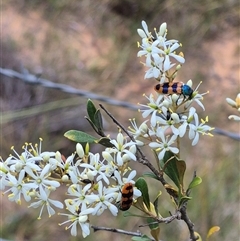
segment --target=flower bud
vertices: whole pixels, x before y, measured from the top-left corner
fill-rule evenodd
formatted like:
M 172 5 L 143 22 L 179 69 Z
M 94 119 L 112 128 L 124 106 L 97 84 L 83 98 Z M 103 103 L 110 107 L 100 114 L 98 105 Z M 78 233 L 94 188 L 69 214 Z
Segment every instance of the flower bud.
M 61 179 L 63 182 L 68 182 L 69 180 L 69 179 L 68 175 L 63 175 Z
M 233 107 L 236 108 L 236 102 L 233 100 L 229 98 L 226 98 L 227 103 Z
M 164 23 L 161 24 L 159 28 L 159 35 L 162 36 L 164 35 L 167 29 L 167 25 L 165 21 Z
M 82 145 L 79 143 L 77 143 L 76 147 L 76 151 L 79 157 L 82 158 L 84 157 L 84 151 Z

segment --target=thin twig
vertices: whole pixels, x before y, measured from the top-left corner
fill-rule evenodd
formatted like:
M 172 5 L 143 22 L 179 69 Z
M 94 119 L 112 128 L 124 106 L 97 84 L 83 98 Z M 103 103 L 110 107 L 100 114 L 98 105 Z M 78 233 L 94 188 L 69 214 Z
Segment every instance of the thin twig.
M 167 223 L 171 223 L 173 220 L 178 219 L 182 218 L 181 217 L 181 213 L 182 212 L 178 211 L 176 213 L 168 217 L 164 218 L 156 218 L 156 221 L 152 222 L 151 224 L 164 223 L 169 224 Z M 149 226 L 150 224 L 142 224 L 144 225 L 139 225 L 139 227 Z

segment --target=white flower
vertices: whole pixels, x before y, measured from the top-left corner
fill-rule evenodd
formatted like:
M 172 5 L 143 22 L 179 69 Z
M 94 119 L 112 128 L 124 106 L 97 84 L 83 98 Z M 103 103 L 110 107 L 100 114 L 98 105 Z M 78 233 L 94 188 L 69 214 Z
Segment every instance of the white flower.
M 162 100 L 164 96 L 163 95 L 159 95 L 156 101 L 154 98 L 154 95 L 152 93 L 148 98 L 145 94 L 145 96 L 149 101 L 150 102 L 146 105 L 139 104 L 143 107 L 147 107 L 147 109 L 143 110 L 142 109 L 140 110 L 142 113 L 143 118 L 147 118 L 150 114 L 151 116 L 150 122 L 153 127 L 155 127 L 157 123 L 158 119 L 158 114 L 161 113 L 161 108 L 163 104 L 162 105 Z
M 123 155 L 126 154 L 128 155 L 128 158 L 126 159 L 136 161 L 136 155 L 135 157 L 136 150 L 136 146 L 135 148 L 136 143 L 132 141 L 129 141 L 128 143 L 127 139 L 125 139 L 121 132 L 119 133 L 118 134 L 116 140 L 114 139 L 110 141 L 114 146 L 115 147 L 110 148 L 106 148 L 105 152 L 106 151 L 110 153 L 114 153 L 117 154 L 116 157 L 117 164 L 118 166 L 122 166 L 124 162 Z M 129 147 L 129 151 L 128 149 Z
M 75 155 L 72 154 L 71 156 L 67 157 L 66 161 L 65 161 L 63 169 L 64 169 L 67 174 L 69 174 L 70 178 L 73 183 L 77 183 L 78 181 L 78 177 L 77 168 L 74 164 L 74 159 Z
M 25 171 L 23 170 L 21 170 L 18 176 L 18 179 L 14 176 L 9 173 L 8 172 L 7 177 L 4 181 L 5 186 L 10 186 L 11 188 L 5 191 L 4 194 L 8 192 L 12 192 L 8 195 L 9 200 L 17 202 L 19 204 L 21 204 L 21 194 L 27 202 L 31 200 L 31 198 L 29 194 L 29 190 L 37 188 L 37 185 L 33 183 L 25 183 L 23 180 L 25 176 Z
M 99 153 L 94 154 L 90 153 L 89 152 L 90 161 L 88 165 L 88 163 L 84 163 L 80 164 L 80 167 L 83 167 L 87 169 L 83 172 L 85 172 L 87 176 L 90 176 L 96 177 L 97 175 L 97 181 L 101 180 L 102 178 L 105 182 L 105 183 L 109 184 L 109 181 L 107 176 L 105 173 L 105 172 L 108 168 L 108 165 L 105 165 L 103 161 L 100 161 L 100 157 Z M 90 177 L 90 181 L 91 180 L 93 179 Z
M 121 190 L 121 187 L 125 185 L 127 183 L 133 183 L 134 185 L 135 181 L 133 180 L 137 173 L 136 170 L 132 170 L 129 174 L 128 177 L 124 177 L 124 175 L 117 170 L 115 170 L 114 175 L 114 177 L 117 181 L 119 187 Z
M 6 160 L 6 164 L 10 166 L 10 170 L 15 172 L 19 172 L 23 169 L 26 170 L 30 168 L 30 169 L 41 170 L 41 169 L 38 164 L 39 161 L 43 160 L 43 158 L 39 156 L 34 156 L 27 150 L 27 146 L 24 147 L 24 152 L 20 155 L 15 151 L 14 147 L 11 148 L 14 153 L 15 153 L 16 157 L 14 156 L 12 156 Z
M 189 139 L 192 139 L 193 138 L 195 134 L 194 132 L 195 128 L 193 123 L 192 122 L 194 118 L 196 123 L 196 118 L 198 118 L 198 116 L 196 114 L 196 109 L 193 107 L 191 107 L 189 111 L 189 115 L 186 119 L 185 116 L 182 116 L 181 121 L 183 121 L 183 123 L 179 128 L 179 136 L 182 137 L 185 135 L 187 128 L 188 126 L 189 128 Z
M 159 78 L 159 77 L 161 74 L 160 68 L 157 66 L 156 65 L 152 66 L 152 64 L 148 65 L 147 64 L 145 65 L 149 68 L 148 69 L 145 74 L 144 79 L 151 78 Z
M 93 211 L 92 215 L 100 215 L 102 214 L 104 210 L 108 208 L 112 214 L 112 215 L 117 216 L 118 210 L 116 206 L 111 203 L 116 197 L 116 193 L 114 192 L 109 192 L 109 190 L 104 187 L 103 186 L 101 181 L 99 182 L 98 183 L 98 194 L 99 200 L 96 204 Z
M 142 39 L 144 41 L 147 39 L 151 39 L 153 37 L 149 31 L 148 32 L 148 27 L 145 21 L 140 22 L 142 23 L 143 30 L 141 29 L 137 29 L 137 31 L 139 35 Z
M 185 103 L 184 108 L 187 109 L 188 109 L 190 105 L 194 102 L 196 102 L 204 111 L 205 109 L 205 108 L 201 101 L 203 100 L 203 96 L 209 93 L 207 92 L 200 94 L 199 94 L 197 90 L 198 90 L 199 87 L 202 82 L 200 82 L 193 92 L 191 98 L 192 99 L 190 99 Z M 192 86 L 192 80 L 189 80 L 186 85 L 190 86 L 191 88 Z
M 159 152 L 158 155 L 159 160 L 162 160 L 164 156 L 166 151 L 170 151 L 174 153 L 175 154 L 179 152 L 179 149 L 175 147 L 171 147 L 171 146 L 174 142 L 176 140 L 177 136 L 173 135 L 170 139 L 169 141 L 167 136 L 167 139 L 164 134 L 165 133 L 161 131 L 159 127 L 156 134 L 160 139 L 157 141 L 159 142 L 153 142 L 149 143 L 149 146 L 154 149 L 158 152 Z
M 207 135 L 211 136 L 213 135 L 209 132 L 215 129 L 207 125 L 204 124 L 208 121 L 206 117 L 206 120 L 201 119 L 201 123 L 199 125 L 199 121 L 198 117 L 196 118 L 195 119 L 195 123 L 194 127 L 195 131 L 195 136 L 192 142 L 192 144 L 193 146 L 197 144 L 199 140 L 199 133 L 201 133 L 203 135 Z M 196 112 L 195 115 L 197 115 Z
M 144 54 L 146 57 L 146 65 L 148 66 L 152 66 L 151 64 L 152 60 L 156 60 L 156 62 L 160 62 L 158 61 L 163 60 L 159 55 L 159 53 L 161 53 L 160 49 L 157 47 L 157 43 L 156 42 L 150 43 L 147 41 L 141 44 L 143 45 L 139 46 L 144 50 L 140 50 L 137 55 L 139 57 L 143 56 Z
M 182 64 L 185 62 L 184 57 L 179 54 L 176 54 L 176 49 L 180 47 L 180 45 L 177 40 L 167 40 L 166 36 L 167 34 L 167 27 L 166 23 L 161 24 L 158 34 L 155 29 L 156 38 L 152 36 L 152 34 L 148 31 L 148 27 L 145 21 L 142 21 L 142 25 L 144 30 L 138 29 L 138 33 L 142 39 L 142 43 L 138 46 L 143 49 L 139 51 L 137 57 L 146 56 L 145 64 L 148 69 L 145 74 L 145 78 L 151 78 L 153 77 L 160 80 L 162 84 L 165 79 L 165 72 L 171 69 L 175 64 L 171 62 L 170 58 L 173 58 L 175 62 L 177 61 Z
M 176 49 L 180 47 L 180 44 L 176 42 L 172 43 L 174 44 L 167 42 L 166 44 L 166 41 L 163 45 L 163 50 L 161 52 L 162 55 L 165 56 L 165 60 L 164 62 L 165 68 L 164 68 L 166 71 L 172 67 L 173 65 L 171 64 L 170 57 L 174 58 L 174 59 L 180 63 L 184 63 L 185 61 L 185 59 L 181 56 L 176 54 L 175 51 Z M 169 67 L 169 68 L 167 67 L 168 65 Z
M 129 126 L 130 131 L 128 132 L 131 133 L 134 137 L 135 139 L 139 137 L 144 136 L 148 133 L 148 127 L 146 123 L 149 121 L 147 120 L 146 120 L 138 127 L 136 123 L 135 119 L 129 121 L 131 122 L 131 123 L 133 127 L 134 128 L 130 127 Z
M 67 209 L 70 213 L 71 214 L 59 213 L 59 215 L 63 215 L 68 217 L 68 220 L 58 225 L 62 225 L 71 222 L 71 224 L 65 229 L 70 229 L 71 227 L 71 234 L 72 236 L 76 236 L 77 234 L 77 225 L 79 224 L 82 230 L 82 235 L 84 238 L 90 234 L 90 228 L 89 224 L 88 215 L 92 213 L 94 210 L 93 208 L 89 208 L 81 211 L 79 211 L 79 207 L 74 204 L 71 204 L 71 203 L 67 201 L 67 203 L 65 200 L 65 203 L 67 207 Z
M 37 185 L 39 189 L 39 193 L 41 197 L 45 197 L 46 195 L 46 191 L 47 189 L 51 189 L 55 190 L 55 188 L 60 186 L 60 184 L 58 181 L 50 180 L 48 178 L 50 174 L 50 170 L 51 166 L 50 164 L 47 164 L 42 170 L 39 175 L 39 173 L 37 172 L 34 173 L 31 169 L 28 170 L 28 174 L 33 178 L 33 182 Z
M 37 192 L 36 195 L 38 195 L 34 198 L 39 199 L 39 201 L 34 202 L 33 201 L 29 207 L 31 207 L 36 208 L 41 207 L 40 212 L 38 219 L 41 219 L 42 214 L 44 207 L 46 207 L 48 212 L 49 217 L 50 217 L 55 214 L 55 211 L 51 205 L 55 206 L 56 207 L 61 209 L 63 208 L 63 204 L 60 201 L 51 199 L 49 198 L 50 192 L 51 194 L 50 190 L 46 190 L 46 194 L 44 191 L 40 196 Z
M 91 193 L 90 187 L 91 189 L 91 184 L 87 184 L 87 185 L 83 187 L 82 185 L 78 184 L 72 184 L 68 189 L 68 195 L 70 195 L 77 198 L 69 199 L 68 199 L 64 202 L 71 202 L 75 204 L 76 206 L 81 207 L 82 210 L 85 210 L 87 207 L 88 206 L 95 202 L 99 200 L 99 199 L 98 195 Z
M 163 106 L 162 108 L 162 112 L 163 114 L 158 116 L 158 120 L 157 125 L 158 123 L 157 129 L 157 133 L 160 132 L 164 133 L 166 130 L 166 129 L 170 128 L 174 135 L 179 135 L 179 131 L 177 127 L 175 125 L 179 123 L 180 123 L 180 119 L 177 113 L 169 113 L 168 109 Z

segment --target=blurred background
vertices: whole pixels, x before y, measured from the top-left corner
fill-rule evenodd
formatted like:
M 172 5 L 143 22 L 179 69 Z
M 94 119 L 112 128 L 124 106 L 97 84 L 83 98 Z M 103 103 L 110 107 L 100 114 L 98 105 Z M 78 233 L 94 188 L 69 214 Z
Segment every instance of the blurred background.
M 87 91 L 121 101 L 126 101 L 133 105 L 147 102 L 142 95 L 153 93 L 154 80 L 144 79 L 145 70 L 137 56 L 137 41 L 141 41 L 135 29 L 142 28 L 141 21 L 146 20 L 150 31 L 165 21 L 168 25 L 168 38 L 178 39 L 183 45 L 182 50 L 185 55 L 186 62 L 178 74 L 177 81 L 187 82 L 191 78 L 195 87 L 201 81 L 200 93 L 210 91 L 204 100 L 206 111 L 198 114 L 203 117 L 209 116 L 209 125 L 229 132 L 240 133 L 239 124 L 228 120 L 228 115 L 237 113 L 225 102 L 226 96 L 234 99 L 240 91 L 240 74 L 239 69 L 240 61 L 239 20 L 240 8 L 238 0 L 193 0 L 143 1 L 121 0 L 16 0 L 1 1 L 1 68 L 8 68 L 23 74 L 30 73 L 58 84 L 66 84 L 78 89 Z M 69 129 L 83 130 L 92 134 L 90 126 L 85 119 L 87 97 L 78 96 L 37 85 L 31 85 L 19 79 L 0 75 L 0 154 L 5 160 L 11 152 L 11 145 L 20 153 L 25 142 L 39 143 L 39 137 L 43 138 L 43 150 L 60 151 L 67 156 L 75 150 L 75 144 L 62 136 Z M 193 200 L 189 202 L 188 213 L 197 230 L 204 239 L 210 226 L 218 225 L 222 229 L 210 239 L 212 240 L 233 241 L 240 237 L 240 185 L 239 180 L 240 162 L 240 150 L 239 141 L 217 134 L 213 137 L 202 137 L 198 145 L 192 148 L 190 143 L 186 138 L 182 151 L 182 158 L 187 161 L 186 186 L 190 181 L 195 169 L 204 182 L 192 192 Z M 66 241 L 83 240 L 80 231 L 78 237 L 71 237 L 69 232 L 56 224 L 65 221 L 56 215 L 48 219 L 46 212 L 40 221 L 36 220 L 40 210 L 27 209 L 27 204 L 18 205 L 9 202 L 6 196 L 1 196 L 0 237 L 16 241 L 39 240 Z M 90 221 L 94 225 L 126 229 L 131 232 L 139 230 L 143 233 L 148 233 L 148 228 L 139 229 L 138 225 L 146 223 L 144 219 L 136 218 L 124 218 L 121 212 L 117 218 L 106 212 L 105 216 Z M 188 231 L 185 224 L 177 220 L 170 224 L 161 224 L 161 239 L 165 241 L 174 240 L 188 240 Z M 103 104 L 125 127 L 129 126 L 129 118 L 135 117 L 139 124 L 142 116 L 135 110 L 119 106 L 115 106 L 96 99 L 95 104 Z M 124 241 L 131 240 L 132 237 L 99 231 L 84 240 L 109 240 Z M 170 203 L 167 195 L 163 193 L 159 203 L 160 210 L 163 216 L 167 216 L 174 208 Z M 118 132 L 117 128 L 105 114 L 105 127 L 113 137 Z M 153 195 L 163 188 L 152 181 L 154 188 L 149 191 Z M 135 165 L 140 175 L 148 169 Z M 92 152 L 99 150 L 93 146 Z M 57 195 L 64 195 L 64 191 Z M 151 158 L 151 153 L 146 153 Z

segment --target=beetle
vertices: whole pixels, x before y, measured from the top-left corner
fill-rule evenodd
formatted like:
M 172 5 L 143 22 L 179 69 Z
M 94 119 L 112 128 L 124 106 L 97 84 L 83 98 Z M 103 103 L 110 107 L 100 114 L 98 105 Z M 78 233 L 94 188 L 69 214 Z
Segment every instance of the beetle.
M 133 202 L 133 184 L 131 183 L 126 183 L 123 187 L 121 191 L 122 195 L 121 200 L 119 205 L 119 209 L 123 211 L 124 211 L 128 210 L 131 206 Z
M 175 93 L 176 94 L 183 95 L 185 99 L 187 95 L 190 100 L 192 98 L 193 90 L 190 86 L 187 85 L 182 82 L 170 82 L 172 83 L 166 82 L 168 83 L 158 84 L 154 87 L 155 91 L 161 94 L 167 94 L 171 95 Z

